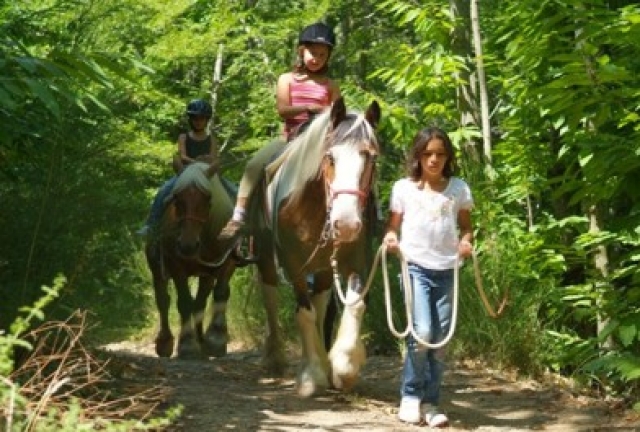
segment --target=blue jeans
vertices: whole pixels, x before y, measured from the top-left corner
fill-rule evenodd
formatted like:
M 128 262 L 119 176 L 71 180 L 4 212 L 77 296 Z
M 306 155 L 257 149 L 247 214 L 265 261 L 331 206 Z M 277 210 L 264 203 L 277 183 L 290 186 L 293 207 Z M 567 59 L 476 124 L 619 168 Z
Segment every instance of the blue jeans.
M 170 194 L 177 179 L 176 175 L 165 182 L 159 189 L 154 198 L 146 223 L 149 227 L 153 227 L 158 224 L 161 218 L 164 211 L 165 206 L 165 202 L 167 198 Z
M 410 263 L 408 268 L 413 290 L 413 323 L 415 331 L 420 338 L 430 343 L 438 343 L 446 337 L 450 329 L 452 308 L 453 269 L 443 270 L 429 270 L 415 264 Z M 417 343 L 410 334 L 407 339 L 407 352 L 404 364 L 401 387 L 401 396 L 419 399 L 424 403 L 438 405 L 440 398 L 440 391 L 445 368 L 445 346 L 438 349 L 429 349 Z

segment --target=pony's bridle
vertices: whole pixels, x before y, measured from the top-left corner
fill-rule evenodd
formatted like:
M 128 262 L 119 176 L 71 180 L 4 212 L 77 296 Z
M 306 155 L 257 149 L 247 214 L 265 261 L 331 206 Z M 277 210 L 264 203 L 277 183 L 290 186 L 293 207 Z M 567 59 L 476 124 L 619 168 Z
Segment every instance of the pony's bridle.
M 325 222 L 316 246 L 301 268 L 300 273 L 304 271 L 320 249 L 324 248 L 333 237 L 333 231 L 330 220 L 333 203 L 336 197 L 342 194 L 353 195 L 358 196 L 358 201 L 360 208 L 364 207 L 372 189 L 376 166 L 377 152 L 370 147 L 366 147 L 367 159 L 364 170 L 360 180 L 360 184 L 358 189 L 333 189 L 327 172 L 333 165 L 333 157 L 330 151 L 325 152 L 321 170 L 321 175 L 324 182 L 325 192 L 327 197 Z M 332 261 L 335 257 L 339 246 L 334 242 L 334 250 L 332 256 Z
M 332 203 L 340 194 L 355 195 L 359 197 L 359 204 L 361 208 L 365 205 L 367 199 L 371 191 L 373 181 L 375 173 L 377 154 L 373 149 L 367 147 L 367 160 L 365 164 L 364 171 L 360 179 L 359 189 L 335 189 L 331 186 L 329 170 L 333 167 L 333 156 L 330 151 L 327 151 L 324 156 L 322 171 L 322 176 L 324 180 L 327 200 L 327 213 L 331 213 Z

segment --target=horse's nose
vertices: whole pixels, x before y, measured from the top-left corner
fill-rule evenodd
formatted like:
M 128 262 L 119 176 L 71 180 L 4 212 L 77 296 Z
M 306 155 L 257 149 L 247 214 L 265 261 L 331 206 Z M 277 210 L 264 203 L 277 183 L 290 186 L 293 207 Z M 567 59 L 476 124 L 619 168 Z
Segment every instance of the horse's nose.
M 190 242 L 179 240 L 177 245 L 178 251 L 182 256 L 189 257 L 196 255 L 199 250 L 200 246 L 199 240 L 191 241 Z
M 334 234 L 335 239 L 344 242 L 348 242 L 353 241 L 356 239 L 362 228 L 362 223 L 359 219 L 355 220 L 344 220 L 338 219 L 333 223 L 334 230 L 335 236 Z

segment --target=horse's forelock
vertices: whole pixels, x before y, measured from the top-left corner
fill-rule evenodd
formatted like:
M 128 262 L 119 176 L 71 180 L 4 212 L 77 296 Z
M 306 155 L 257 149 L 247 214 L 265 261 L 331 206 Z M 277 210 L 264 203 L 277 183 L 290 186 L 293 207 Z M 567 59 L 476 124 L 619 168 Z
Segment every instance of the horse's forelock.
M 191 164 L 179 175 L 171 193 L 172 196 L 193 185 L 206 194 L 210 194 L 210 179 L 207 177 L 206 172 L 209 166 L 208 164 L 201 162 L 196 162 Z
M 373 150 L 378 151 L 378 145 L 375 132 L 362 113 L 349 112 L 346 119 L 338 124 L 336 128 L 329 131 L 331 120 L 329 111 L 325 111 L 311 123 L 308 129 L 290 143 L 289 156 L 286 163 L 291 169 L 289 178 L 291 189 L 290 201 L 295 202 L 300 199 L 304 190 L 303 185 L 319 177 L 322 159 L 330 146 L 339 145 L 355 146 L 359 148 L 366 144 L 374 146 Z
M 334 144 L 360 145 L 363 143 L 367 143 L 374 146 L 374 150 L 378 151 L 378 144 L 376 135 L 373 128 L 366 119 L 364 115 L 360 113 L 352 112 L 348 114 L 347 119 L 342 122 L 331 132 L 332 134 L 331 140 Z

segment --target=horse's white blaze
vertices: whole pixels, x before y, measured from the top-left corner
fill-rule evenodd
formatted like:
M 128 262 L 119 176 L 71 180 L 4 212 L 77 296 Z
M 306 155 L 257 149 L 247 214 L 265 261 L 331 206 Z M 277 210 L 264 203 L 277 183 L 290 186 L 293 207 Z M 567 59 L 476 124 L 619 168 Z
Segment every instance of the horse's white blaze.
M 335 166 L 334 170 L 335 176 L 330 186 L 333 195 L 330 217 L 331 226 L 336 230 L 336 239 L 346 242 L 355 240 L 362 227 L 359 204 L 360 198 L 359 192 L 362 173 L 364 169 L 365 159 L 356 146 L 341 145 L 333 147 L 332 152 Z

